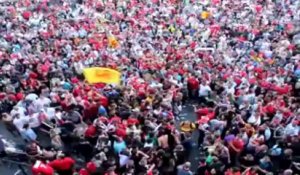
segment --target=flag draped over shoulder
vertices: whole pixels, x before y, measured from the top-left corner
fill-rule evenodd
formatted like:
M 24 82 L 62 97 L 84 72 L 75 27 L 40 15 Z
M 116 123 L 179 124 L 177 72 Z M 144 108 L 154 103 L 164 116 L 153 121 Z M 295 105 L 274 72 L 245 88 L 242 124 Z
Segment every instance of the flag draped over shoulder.
M 119 84 L 120 82 L 121 73 L 118 71 L 113 69 L 100 67 L 94 67 L 90 68 L 85 68 L 83 71 L 84 76 L 88 83 L 92 84 L 99 83 L 115 84 Z

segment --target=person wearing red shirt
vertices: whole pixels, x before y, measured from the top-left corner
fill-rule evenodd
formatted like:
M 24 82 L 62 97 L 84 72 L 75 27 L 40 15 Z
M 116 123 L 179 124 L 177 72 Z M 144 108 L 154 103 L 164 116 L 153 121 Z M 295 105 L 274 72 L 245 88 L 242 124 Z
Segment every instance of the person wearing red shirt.
M 116 132 L 115 130 L 116 135 L 122 138 L 125 138 L 127 134 L 126 129 L 127 128 L 124 124 L 120 123 L 118 125 L 117 123 Z
M 92 121 L 96 118 L 98 114 L 98 110 L 99 106 L 95 103 L 91 103 L 91 105 L 87 108 L 85 109 L 83 113 L 84 119 L 88 119 Z
M 199 88 L 199 82 L 196 78 L 191 76 L 192 77 L 188 78 L 188 87 L 189 97 L 193 98 L 197 97 L 197 93 Z
M 96 172 L 97 171 L 97 167 L 95 163 L 93 162 L 88 162 L 86 165 L 86 170 L 91 174 Z
M 127 119 L 127 124 L 130 125 L 134 125 L 139 124 L 139 122 L 136 118 L 130 117 Z
M 90 175 L 88 171 L 84 168 L 80 169 L 81 170 L 77 173 L 80 175 Z
M 54 173 L 54 171 L 52 167 L 46 164 L 39 160 L 38 159 L 32 167 L 32 174 L 35 175 L 53 175 Z
M 277 111 L 273 102 L 272 102 L 268 104 L 264 107 L 263 108 L 263 113 L 264 111 L 267 115 L 272 116 L 277 112 L 275 111 Z
M 257 173 L 255 168 L 248 168 L 241 174 L 248 175 L 258 175 L 258 173 Z
M 84 133 L 86 138 L 92 138 L 96 137 L 97 131 L 96 127 L 92 124 L 90 125 L 89 125 L 85 132 L 86 133 Z
M 200 120 L 202 120 L 200 119 L 204 116 L 210 117 L 208 118 L 210 119 L 214 118 L 215 112 L 214 114 L 213 109 L 209 108 L 202 108 L 196 109 L 195 105 L 194 108 L 195 112 L 197 115 L 197 119 Z
M 274 90 L 280 95 L 288 94 L 290 90 L 290 87 L 287 85 L 286 85 L 282 87 L 278 86 L 276 86 L 275 85 Z
M 237 135 L 233 140 L 228 143 L 229 145 L 230 155 L 231 161 L 232 163 L 236 163 L 236 160 L 237 162 L 239 156 L 243 149 L 245 144 L 241 137 L 242 136 Z
M 70 157 L 64 157 L 64 155 L 63 154 L 59 155 L 59 158 L 47 164 L 50 166 L 57 172 L 61 175 L 72 175 L 73 171 L 73 168 L 75 164 L 75 161 Z
M 122 123 L 121 118 L 117 116 L 112 116 L 114 117 L 110 118 L 109 122 L 110 120 L 110 123 L 116 123 L 117 124 Z
M 99 97 L 100 104 L 105 107 L 108 107 L 109 103 L 109 101 L 107 97 L 102 95 Z
M 228 169 L 225 173 L 224 175 L 241 175 L 241 172 L 238 170 Z

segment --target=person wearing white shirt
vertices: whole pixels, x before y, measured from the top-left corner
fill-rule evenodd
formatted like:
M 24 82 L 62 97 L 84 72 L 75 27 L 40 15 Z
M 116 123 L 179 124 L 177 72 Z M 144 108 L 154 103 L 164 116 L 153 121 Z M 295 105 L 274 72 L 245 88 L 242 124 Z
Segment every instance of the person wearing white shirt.
M 41 95 L 39 99 L 38 100 L 37 99 L 35 103 L 42 108 L 46 107 L 47 105 L 47 107 L 50 106 L 51 100 L 48 98 L 42 95 Z
M 261 118 L 259 113 L 256 113 L 252 115 L 248 118 L 247 123 L 257 126 L 259 126 L 261 123 Z
M 76 62 L 75 61 L 74 66 L 75 70 L 78 75 L 81 75 L 83 72 L 84 66 L 82 62 L 80 61 Z
M 297 136 L 299 132 L 299 127 L 297 125 L 298 121 L 296 120 L 293 121 L 289 124 L 287 125 L 284 131 L 285 136 Z
M 199 91 L 199 102 L 200 104 L 205 103 L 206 103 L 206 98 L 209 97 L 210 94 L 212 90 L 211 90 L 210 86 L 205 83 L 207 82 L 204 82 L 200 84 Z
M 39 113 L 35 113 L 29 116 L 26 116 L 26 118 L 28 118 L 30 128 L 36 128 L 40 126 L 41 124 L 39 118 Z
M 22 118 L 19 114 L 16 114 L 14 120 L 13 118 L 13 123 L 18 130 L 20 132 L 21 132 L 25 124 L 29 122 L 29 119 L 28 118 L 23 116 Z
M 235 92 L 236 83 L 234 83 L 230 81 L 227 81 L 229 82 L 225 84 L 225 93 L 226 91 L 227 95 L 232 94 L 232 96 Z
M 17 114 L 21 117 L 25 116 L 26 110 L 24 107 L 19 106 L 15 106 L 11 112 L 10 113 L 11 117 L 12 116 L 18 115 Z
M 211 91 L 212 91 L 209 85 L 205 84 L 207 83 L 205 82 L 201 84 L 200 85 L 199 92 L 199 96 L 202 97 L 208 97 L 209 96 Z

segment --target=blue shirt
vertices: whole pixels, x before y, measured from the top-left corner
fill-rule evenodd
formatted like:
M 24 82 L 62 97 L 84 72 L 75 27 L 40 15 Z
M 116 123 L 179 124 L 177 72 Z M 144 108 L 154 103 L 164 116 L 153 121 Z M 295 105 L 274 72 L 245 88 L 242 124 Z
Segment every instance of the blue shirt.
M 119 153 L 118 154 L 125 149 L 126 149 L 126 143 L 124 141 L 120 142 L 115 141 L 113 145 L 113 146 L 115 153 Z
M 71 90 L 72 86 L 70 83 L 66 82 L 63 84 L 63 89 L 67 90 Z
M 28 141 L 35 141 L 37 137 L 36 133 L 30 128 L 29 129 L 23 130 L 21 133 L 21 134 L 23 138 L 24 139 Z

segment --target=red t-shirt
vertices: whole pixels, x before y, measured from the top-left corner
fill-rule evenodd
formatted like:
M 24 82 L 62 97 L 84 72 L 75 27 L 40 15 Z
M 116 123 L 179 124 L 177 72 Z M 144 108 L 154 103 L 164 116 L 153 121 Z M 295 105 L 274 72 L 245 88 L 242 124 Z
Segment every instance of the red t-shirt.
M 225 173 L 225 175 L 240 175 L 242 174 L 238 171 L 239 172 L 234 172 L 231 170 L 227 170 Z
M 270 88 L 272 84 L 266 81 L 262 81 L 261 83 L 260 81 L 260 85 L 262 88 L 266 88 L 266 89 Z
M 288 111 L 284 111 L 283 114 L 284 117 L 287 118 L 288 118 L 294 114 L 289 110 Z
M 122 138 L 125 138 L 127 134 L 126 131 L 126 129 L 120 128 L 118 127 L 116 130 L 116 135 Z
M 80 168 L 79 175 L 89 175 L 89 173 L 86 169 L 82 168 L 81 170 Z
M 91 138 L 92 137 L 96 136 L 97 132 L 97 130 L 95 126 L 91 125 L 89 126 L 88 126 L 87 130 L 85 132 L 85 137 Z
M 234 77 L 234 80 L 237 85 L 240 85 L 242 82 L 242 80 L 238 77 Z
M 210 120 L 214 118 L 215 117 L 215 113 L 214 112 L 210 112 L 210 113 L 206 115 Z
M 198 109 L 196 112 L 198 116 L 198 118 L 202 118 L 200 117 L 206 115 L 210 112 L 209 109 L 210 108 L 200 108 L 202 109 Z
M 239 150 L 241 151 L 243 149 L 244 145 L 244 143 L 242 139 L 236 138 L 232 141 L 233 146 Z
M 88 171 L 88 172 L 92 173 L 96 172 L 97 168 L 95 164 L 96 163 L 90 162 L 88 162 L 86 166 L 86 168 Z
M 32 174 L 35 175 L 53 175 L 54 173 L 54 171 L 52 167 L 48 165 L 43 163 L 44 162 L 38 161 L 32 166 Z
M 277 93 L 281 95 L 286 94 L 289 92 L 289 86 L 285 85 L 284 87 L 280 87 L 278 86 L 274 87 L 274 89 Z
M 269 104 L 262 109 L 267 113 L 271 114 L 275 114 L 276 112 L 276 108 L 272 105 Z
M 84 116 L 83 114 L 84 118 L 89 119 L 91 119 L 97 116 L 98 114 L 98 106 L 94 104 L 92 105 L 88 108 L 84 110 Z
M 198 119 L 197 123 L 201 125 L 201 124 L 205 124 L 209 122 L 210 120 L 211 119 L 207 116 L 203 116 L 203 117 L 200 118 L 202 119 Z
M 199 89 L 199 83 L 197 79 L 193 77 L 192 77 L 188 79 L 188 83 L 190 87 L 190 88 L 194 90 Z
M 100 99 L 100 104 L 105 107 L 107 107 L 109 103 L 109 102 L 108 98 L 104 96 L 101 96 Z
M 128 125 L 132 125 L 139 124 L 139 121 L 135 118 L 130 117 L 129 119 L 128 117 L 127 123 Z
M 79 87 L 75 87 L 73 91 L 73 95 L 76 97 L 80 95 L 81 95 L 81 88 Z
M 111 118 L 110 121 L 112 123 L 121 123 L 122 121 L 120 117 L 116 116 L 115 116 Z
M 29 20 L 32 15 L 30 11 L 26 11 L 22 13 L 23 18 L 27 20 Z
M 72 169 L 74 164 L 75 164 L 75 162 L 72 158 L 68 157 L 66 157 L 62 159 L 57 159 L 53 161 L 48 164 L 50 166 L 54 169 L 60 171 L 65 171 L 70 170 Z

